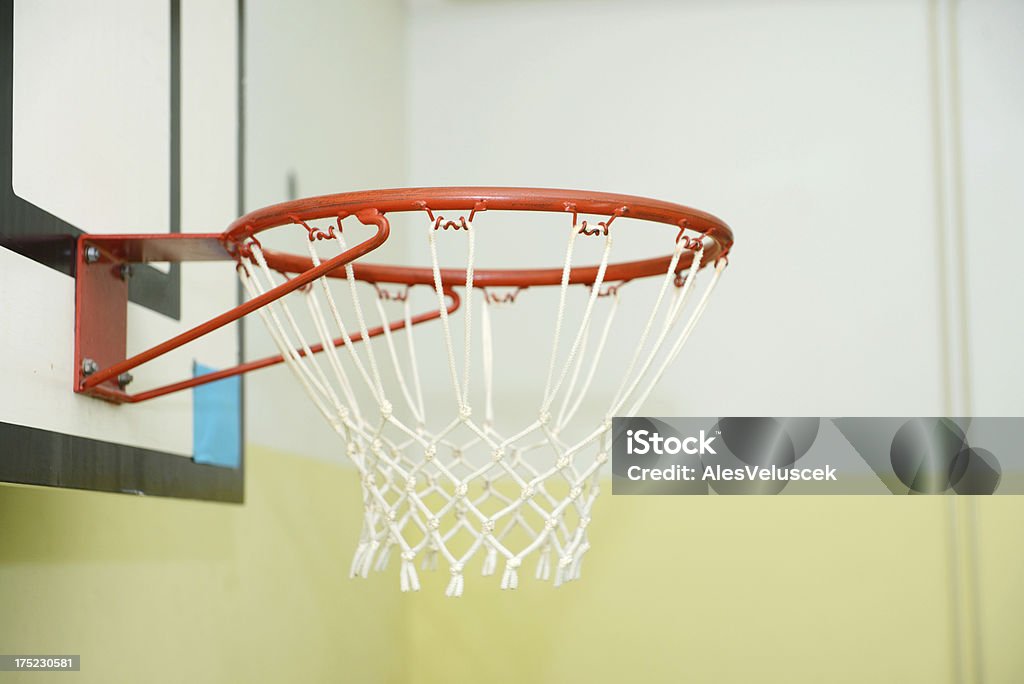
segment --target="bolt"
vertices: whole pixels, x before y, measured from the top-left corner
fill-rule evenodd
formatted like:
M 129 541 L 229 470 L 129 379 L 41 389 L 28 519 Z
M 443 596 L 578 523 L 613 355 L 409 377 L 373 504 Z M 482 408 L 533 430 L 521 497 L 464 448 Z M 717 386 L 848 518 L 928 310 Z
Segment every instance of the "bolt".
M 126 386 L 132 382 L 133 376 L 129 372 L 125 372 L 118 375 L 117 380 L 119 387 L 123 390 Z
M 129 264 L 120 264 L 119 272 L 121 279 L 127 281 L 133 274 L 132 266 Z
M 90 245 L 86 247 L 84 255 L 86 263 L 91 264 L 99 261 L 101 255 L 98 248 Z
M 84 376 L 88 376 L 94 373 L 98 370 L 98 365 L 94 359 L 88 358 L 83 358 L 81 365 L 81 371 Z

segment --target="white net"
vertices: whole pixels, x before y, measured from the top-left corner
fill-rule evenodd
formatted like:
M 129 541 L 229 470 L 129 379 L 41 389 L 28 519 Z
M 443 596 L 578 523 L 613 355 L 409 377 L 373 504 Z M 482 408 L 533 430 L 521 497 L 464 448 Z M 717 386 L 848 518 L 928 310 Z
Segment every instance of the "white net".
M 516 589 L 523 563 L 532 560 L 536 577 L 559 584 L 580 577 L 581 562 L 589 547 L 587 531 L 604 464 L 609 460 L 611 416 L 635 414 L 682 349 L 705 308 L 726 261 L 716 263 L 695 302 L 699 268 L 677 273 L 682 255 L 692 247 L 694 264 L 700 264 L 705 245 L 700 235 L 678 239 L 666 271 L 651 290 L 643 326 L 614 327 L 620 299 L 619 283 L 605 283 L 616 227 L 594 232 L 574 223 L 569 232 L 554 316 L 542 325 L 550 334 L 550 352 L 532 416 L 511 425 L 495 415 L 496 367 L 525 361 L 498 356 L 494 321 L 500 309 L 520 305 L 518 291 L 497 294 L 474 286 L 477 227 L 463 217 L 450 232 L 431 219 L 425 230 L 439 320 L 416 327 L 409 290 L 395 292 L 360 282 L 349 264 L 341 281 L 324 277 L 258 311 L 281 354 L 316 407 L 345 444 L 347 455 L 361 475 L 364 513 L 361 537 L 351 565 L 351 576 L 365 576 L 397 557 L 401 590 L 419 590 L 418 568 L 436 568 L 441 559 L 451 574 L 446 594 L 460 597 L 471 564 L 484 576 L 499 574 L 501 589 Z M 600 263 L 582 308 L 569 302 L 570 278 L 578 240 L 602 240 Z M 241 280 L 250 298 L 265 293 L 287 277 L 270 268 L 258 242 L 249 242 L 250 258 L 240 260 Z M 463 240 L 466 254 L 464 282 L 443 282 L 437 241 Z M 424 401 L 423 368 L 445 364 L 451 391 L 447 402 Z M 596 377 L 607 369 L 600 362 L 612 348 L 620 355 L 614 366 L 622 376 L 606 396 L 591 397 Z M 440 326 L 439 348 L 419 349 L 417 340 L 428 326 Z M 461 288 L 461 306 L 450 316 L 448 308 L 452 286 Z M 322 262 L 310 226 L 309 254 L 315 266 Z M 347 247 L 343 232 L 326 239 L 342 253 Z M 381 319 L 381 335 L 371 336 L 371 316 Z M 316 344 L 326 351 L 314 355 Z

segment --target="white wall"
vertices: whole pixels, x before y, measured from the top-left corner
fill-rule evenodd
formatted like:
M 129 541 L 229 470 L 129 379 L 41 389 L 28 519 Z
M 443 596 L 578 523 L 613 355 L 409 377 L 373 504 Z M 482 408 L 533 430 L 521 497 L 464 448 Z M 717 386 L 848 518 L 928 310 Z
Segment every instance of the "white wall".
M 963 230 L 965 235 L 967 300 L 966 305 L 972 409 L 976 415 L 1024 415 L 1024 364 L 1018 351 L 1024 347 L 1024 316 L 1019 315 L 1024 285 L 1018 276 L 1020 255 L 1024 254 L 1024 232 L 1020 231 L 1024 207 L 1024 134 L 1020 125 L 1024 115 L 1024 80 L 1020 77 L 1024 58 L 1024 4 L 1013 0 L 965 0 L 959 4 L 959 73 L 962 143 Z
M 293 173 L 299 197 L 405 184 L 407 161 L 405 86 L 405 15 L 400 0 L 328 3 L 311 0 L 284 3 L 252 0 L 246 3 L 246 208 L 252 209 L 288 199 L 288 175 Z M 280 365 L 247 376 L 246 441 L 295 453 L 334 459 L 343 454 L 340 440 L 311 409 L 309 401 L 287 369 Z M 246 322 L 247 358 L 256 358 L 276 352 L 257 317 Z
M 424 3 L 413 5 L 408 63 L 410 77 L 411 183 L 539 185 L 627 192 L 677 201 L 716 213 L 732 225 L 738 240 L 728 269 L 688 353 L 702 361 L 697 372 L 678 367 L 649 404 L 648 414 L 761 415 L 935 414 L 943 409 L 931 120 L 925 3 L 905 2 L 687 2 Z M 558 264 L 562 235 L 544 241 L 507 240 L 509 253 Z

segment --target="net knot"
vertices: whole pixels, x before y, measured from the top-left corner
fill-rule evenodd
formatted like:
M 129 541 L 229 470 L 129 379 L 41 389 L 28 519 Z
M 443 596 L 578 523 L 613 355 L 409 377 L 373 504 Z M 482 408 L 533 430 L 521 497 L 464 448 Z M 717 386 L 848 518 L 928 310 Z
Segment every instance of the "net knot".
M 465 497 L 468 491 L 468 485 L 464 482 L 460 482 L 455 489 L 455 495 L 460 498 Z
M 415 551 L 410 550 L 406 550 L 401 553 L 401 558 L 406 561 L 410 561 L 410 562 L 414 560 L 416 555 Z
M 388 401 L 384 400 L 380 406 L 381 415 L 385 420 L 390 419 L 393 413 L 393 408 L 392 404 Z
M 579 521 L 579 527 L 584 530 L 590 524 L 591 520 L 589 516 L 582 516 Z
M 542 411 L 538 417 L 538 421 L 540 425 L 544 426 L 548 425 L 551 419 L 551 414 L 547 411 Z
M 561 456 L 556 463 L 557 469 L 563 469 L 569 466 L 570 460 L 568 456 Z
M 417 482 L 416 478 L 413 476 L 411 476 L 406 479 L 405 486 L 406 491 L 411 493 L 415 491 Z
M 433 461 L 436 456 L 437 452 L 436 445 L 431 444 L 425 449 L 424 456 L 427 462 Z
M 608 458 L 607 453 L 602 451 L 597 454 L 596 461 L 599 464 L 603 464 L 607 462 Z
M 495 521 L 492 519 L 488 519 L 483 522 L 482 527 L 483 533 L 490 534 L 494 532 L 496 525 Z
M 495 462 L 499 462 L 505 457 L 505 452 L 504 448 L 499 447 L 492 452 L 492 460 Z
M 528 485 L 521 491 L 521 500 L 525 501 L 531 498 L 535 495 L 535 490 L 533 485 Z
M 428 522 L 429 527 L 433 530 L 439 529 L 440 525 L 440 520 L 436 517 L 431 517 Z
M 577 486 L 571 489 L 569 495 L 570 499 L 574 500 L 578 498 L 582 493 L 581 487 Z
M 545 526 L 548 530 L 552 530 L 557 526 L 558 522 L 556 518 L 550 516 L 545 522 Z
M 463 573 L 464 568 L 462 563 L 458 563 L 451 564 L 450 571 L 450 575 L 457 576 Z
M 513 557 L 507 560 L 507 567 L 514 569 L 520 568 L 521 564 L 521 559 L 517 557 Z
M 459 417 L 463 422 L 468 421 L 472 414 L 471 406 L 466 405 L 462 405 L 459 410 Z
M 560 558 L 559 563 L 559 567 L 564 568 L 569 567 L 573 562 L 573 557 L 570 555 L 565 555 Z
M 394 522 L 397 518 L 397 511 L 392 508 L 387 510 L 387 517 L 389 521 Z

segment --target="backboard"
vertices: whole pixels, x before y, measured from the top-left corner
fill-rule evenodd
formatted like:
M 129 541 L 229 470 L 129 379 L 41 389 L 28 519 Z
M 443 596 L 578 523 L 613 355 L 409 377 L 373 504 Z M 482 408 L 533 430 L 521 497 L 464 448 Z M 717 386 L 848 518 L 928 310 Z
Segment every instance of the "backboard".
M 241 502 L 241 384 L 222 384 L 209 412 L 210 396 L 185 392 L 136 406 L 122 406 L 74 392 L 75 238 L 84 233 L 218 232 L 241 213 L 242 165 L 241 69 L 243 4 L 238 0 L 165 0 L 76 2 L 72 0 L 5 0 L 0 18 L 0 129 L 0 385 L 0 481 Z M 128 353 L 158 342 L 238 303 L 237 277 L 229 264 L 183 264 L 134 265 L 129 282 Z M 188 378 L 202 369 L 231 366 L 241 359 L 241 328 L 234 325 L 136 371 L 132 390 Z

